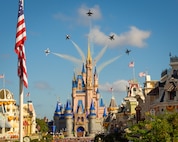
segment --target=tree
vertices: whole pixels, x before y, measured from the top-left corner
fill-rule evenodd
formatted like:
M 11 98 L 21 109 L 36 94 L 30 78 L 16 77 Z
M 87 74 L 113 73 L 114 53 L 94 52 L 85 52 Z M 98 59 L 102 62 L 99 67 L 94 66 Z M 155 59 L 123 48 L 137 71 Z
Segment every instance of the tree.
M 44 121 L 46 120 L 37 118 L 36 120 L 37 126 L 38 131 L 43 133 L 48 132 L 48 124 Z
M 164 113 L 164 114 L 157 116 L 153 116 L 149 115 L 150 119 L 150 120 L 141 121 L 137 124 L 134 125 L 129 128 L 126 134 L 127 139 L 128 139 L 135 142 L 161 142 L 174 142 L 178 140 L 178 113 Z

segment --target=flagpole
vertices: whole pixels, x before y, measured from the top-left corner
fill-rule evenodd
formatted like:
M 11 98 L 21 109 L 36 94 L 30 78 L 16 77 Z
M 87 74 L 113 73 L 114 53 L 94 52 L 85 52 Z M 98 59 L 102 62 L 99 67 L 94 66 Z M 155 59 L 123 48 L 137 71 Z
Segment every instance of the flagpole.
M 19 142 L 23 142 L 23 83 L 22 79 L 19 78 L 20 82 L 19 80 L 19 108 L 20 106 L 19 111 L 20 109 L 19 118 L 20 118 L 19 121 Z
M 19 85 L 19 142 L 23 142 L 23 100 L 24 98 L 23 93 L 23 86 L 28 87 L 28 82 L 27 75 L 26 64 L 25 49 L 24 45 L 26 38 L 26 30 L 24 16 L 24 7 L 23 9 L 24 4 L 24 0 L 19 0 L 18 18 L 17 23 L 16 39 L 15 46 L 15 51 L 18 56 L 18 67 Z
M 3 73 L 3 87 L 5 90 L 5 75 Z
M 133 67 L 133 79 L 135 82 L 135 67 Z

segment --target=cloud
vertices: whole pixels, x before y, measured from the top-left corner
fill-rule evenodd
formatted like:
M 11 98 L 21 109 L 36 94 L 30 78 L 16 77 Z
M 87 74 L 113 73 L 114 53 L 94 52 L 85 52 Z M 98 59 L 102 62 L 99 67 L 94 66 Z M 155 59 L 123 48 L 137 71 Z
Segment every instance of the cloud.
M 34 87 L 39 90 L 51 90 L 52 88 L 47 82 L 41 81 L 37 81 L 39 82 L 35 82 Z
M 145 41 L 147 39 L 150 37 L 151 33 L 152 32 L 148 31 L 141 30 L 134 26 L 131 26 L 129 31 L 119 34 L 111 32 L 109 35 L 115 34 L 114 35 L 114 40 L 111 41 L 108 36 L 101 31 L 100 32 L 100 28 L 96 26 L 90 31 L 89 35 L 92 39 L 94 43 L 99 45 L 102 46 L 109 45 L 108 47 L 126 46 L 128 46 L 127 45 L 141 48 L 146 46 L 147 45 Z
M 99 88 L 100 90 L 105 92 L 109 92 L 111 88 L 113 88 L 113 92 L 126 92 L 126 86 L 130 85 L 128 83 L 128 81 L 124 80 L 118 80 L 112 83 L 108 83 L 108 82 L 104 84 L 100 84 Z

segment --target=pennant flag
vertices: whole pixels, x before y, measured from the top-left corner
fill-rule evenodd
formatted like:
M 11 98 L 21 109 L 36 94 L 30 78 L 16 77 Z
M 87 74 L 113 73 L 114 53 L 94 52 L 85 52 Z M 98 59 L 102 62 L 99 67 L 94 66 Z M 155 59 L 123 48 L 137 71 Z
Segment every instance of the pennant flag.
M 2 74 L 1 76 L 0 74 L 0 78 L 4 78 L 4 74 Z
M 26 97 L 29 97 L 30 95 L 29 91 L 26 95 Z
M 133 61 L 129 63 L 129 67 L 132 68 L 134 67 L 134 62 Z
M 144 72 L 140 72 L 139 75 L 139 77 L 145 77 L 146 75 L 146 73 Z
M 23 85 L 27 88 L 28 86 L 27 71 L 26 66 L 26 62 L 25 49 L 24 45 L 26 38 L 26 31 L 24 15 L 22 0 L 19 0 L 19 7 L 18 14 L 17 27 L 16 36 L 15 51 L 18 56 L 18 74 L 19 78 L 23 81 Z

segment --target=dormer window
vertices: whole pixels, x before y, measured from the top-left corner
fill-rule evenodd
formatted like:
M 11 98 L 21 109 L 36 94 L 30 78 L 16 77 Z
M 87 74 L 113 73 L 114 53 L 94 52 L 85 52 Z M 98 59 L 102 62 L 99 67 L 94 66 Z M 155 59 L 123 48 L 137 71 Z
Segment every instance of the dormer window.
M 134 86 L 133 91 L 136 91 L 136 88 Z
M 174 98 L 176 95 L 176 91 L 173 91 L 169 92 L 169 98 L 170 100 L 174 100 Z

